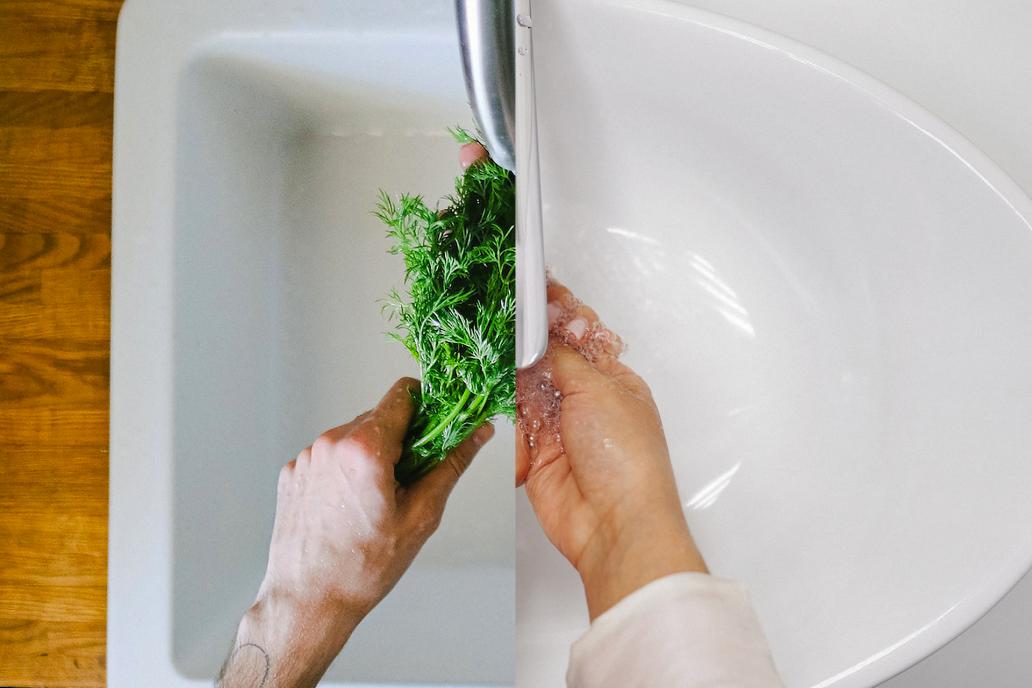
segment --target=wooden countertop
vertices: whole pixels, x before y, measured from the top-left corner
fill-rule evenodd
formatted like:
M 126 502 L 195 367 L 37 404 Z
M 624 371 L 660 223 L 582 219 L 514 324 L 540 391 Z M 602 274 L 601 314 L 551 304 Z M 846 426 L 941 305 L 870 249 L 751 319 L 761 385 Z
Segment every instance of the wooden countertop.
M 0 686 L 95 687 L 105 684 L 105 646 L 111 171 L 111 149 L 116 19 L 122 0 L 0 0 Z

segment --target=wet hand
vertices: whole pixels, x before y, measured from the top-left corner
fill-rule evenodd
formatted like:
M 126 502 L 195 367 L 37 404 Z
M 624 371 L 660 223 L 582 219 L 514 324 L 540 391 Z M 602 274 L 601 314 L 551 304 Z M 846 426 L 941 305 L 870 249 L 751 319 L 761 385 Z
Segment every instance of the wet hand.
M 648 386 L 634 371 L 618 361 L 614 351 L 601 348 L 590 363 L 576 348 L 599 320 L 594 311 L 580 303 L 561 285 L 549 286 L 549 318 L 561 317 L 561 337 L 551 336 L 548 355 L 541 365 L 560 394 L 558 440 L 547 435 L 531 437 L 517 428 L 517 484 L 523 484 L 545 534 L 581 574 L 592 620 L 635 589 L 666 575 L 686 571 L 706 571 L 705 564 L 692 539 L 680 505 L 660 417 Z M 536 378 L 519 373 L 518 386 Z
M 313 686 L 361 620 L 392 589 L 441 520 L 448 495 L 481 446 L 493 435 L 493 427 L 484 425 L 423 478 L 404 488 L 394 480 L 394 466 L 400 457 L 405 434 L 414 411 L 412 391 L 418 389 L 418 381 L 406 377 L 396 382 L 375 408 L 344 425 L 326 431 L 282 469 L 279 478 L 276 513 L 266 574 L 256 601 L 240 624 L 234 651 L 227 663 L 220 685 L 233 687 L 237 676 L 257 675 L 268 664 L 270 686 Z

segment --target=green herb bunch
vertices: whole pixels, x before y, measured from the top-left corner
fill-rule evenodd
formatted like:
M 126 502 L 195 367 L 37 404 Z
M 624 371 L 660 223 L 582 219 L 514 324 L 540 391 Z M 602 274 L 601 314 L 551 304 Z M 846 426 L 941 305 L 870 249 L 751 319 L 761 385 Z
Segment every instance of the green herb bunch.
M 456 193 L 445 198 L 446 208 L 430 208 L 420 196 L 403 195 L 395 202 L 383 191 L 375 214 L 389 227 L 388 234 L 395 242 L 390 252 L 404 257 L 406 297 L 392 290 L 386 307 L 396 321 L 396 331 L 389 335 L 403 344 L 421 366 L 421 390 L 416 400 L 417 410 L 394 475 L 404 485 L 429 471 L 484 422 L 499 415 L 515 419 L 515 202 L 514 175 L 489 159 L 472 165 L 456 181 Z M 475 140 L 460 128 L 451 132 L 461 144 Z

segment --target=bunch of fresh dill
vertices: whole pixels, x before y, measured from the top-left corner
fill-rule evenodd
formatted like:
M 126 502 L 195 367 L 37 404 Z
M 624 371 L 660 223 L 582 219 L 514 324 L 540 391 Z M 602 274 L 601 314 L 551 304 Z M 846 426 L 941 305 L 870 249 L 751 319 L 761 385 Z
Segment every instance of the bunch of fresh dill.
M 386 308 L 396 320 L 396 331 L 389 335 L 403 344 L 421 366 L 421 389 L 416 402 L 418 407 L 394 475 L 404 485 L 428 472 L 484 422 L 496 416 L 515 417 L 515 176 L 489 159 L 473 165 L 457 178 L 455 194 L 445 198 L 445 209 L 430 208 L 420 196 L 403 195 L 395 202 L 383 191 L 375 214 L 389 227 L 388 234 L 395 242 L 390 252 L 404 256 L 406 297 L 392 290 Z M 466 132 L 458 128 L 451 132 L 461 144 L 475 140 Z

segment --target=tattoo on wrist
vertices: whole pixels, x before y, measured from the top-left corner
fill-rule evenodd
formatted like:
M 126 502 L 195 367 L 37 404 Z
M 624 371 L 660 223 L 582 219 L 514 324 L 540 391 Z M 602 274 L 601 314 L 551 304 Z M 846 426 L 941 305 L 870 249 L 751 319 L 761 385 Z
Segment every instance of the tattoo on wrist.
M 255 642 L 243 643 L 236 647 L 227 659 L 218 676 L 215 684 L 217 688 L 266 688 L 271 668 L 271 660 L 267 651 Z M 225 679 L 231 679 L 232 683 L 224 684 Z

